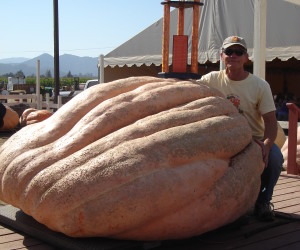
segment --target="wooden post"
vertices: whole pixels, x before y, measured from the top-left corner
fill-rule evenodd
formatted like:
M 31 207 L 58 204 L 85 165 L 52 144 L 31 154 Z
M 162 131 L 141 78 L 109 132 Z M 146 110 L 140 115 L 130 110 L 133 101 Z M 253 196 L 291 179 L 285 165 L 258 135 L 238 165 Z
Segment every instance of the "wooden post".
M 300 109 L 293 103 L 287 103 L 287 107 L 289 108 L 289 119 L 288 140 L 288 150 L 287 169 L 287 173 L 290 174 L 298 175 L 298 169 L 296 161 L 297 144 L 297 140 L 298 118 L 300 115 Z
M 178 22 L 177 31 L 177 35 L 184 35 L 184 8 L 183 4 L 180 4 L 179 2 L 178 15 Z
M 168 4 L 164 4 L 164 9 L 163 28 L 163 34 L 162 53 L 162 72 L 169 72 L 169 49 L 170 23 L 170 5 Z M 166 2 L 169 2 L 169 0 L 166 0 Z
M 198 48 L 199 30 L 199 5 L 194 5 L 193 8 L 193 17 L 192 36 L 192 42 L 191 61 L 191 72 L 197 74 L 198 72 Z M 200 2 L 200 0 L 195 0 L 195 2 Z

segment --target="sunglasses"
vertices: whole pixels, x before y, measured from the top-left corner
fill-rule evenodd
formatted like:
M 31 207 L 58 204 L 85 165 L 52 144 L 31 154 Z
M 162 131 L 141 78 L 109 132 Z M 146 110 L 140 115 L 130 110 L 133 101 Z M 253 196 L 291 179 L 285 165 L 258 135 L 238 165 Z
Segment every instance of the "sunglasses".
M 229 49 L 225 49 L 223 52 L 226 54 L 224 55 L 231 56 L 234 52 L 237 56 L 241 56 L 247 51 L 240 49 L 233 49 L 227 48 Z

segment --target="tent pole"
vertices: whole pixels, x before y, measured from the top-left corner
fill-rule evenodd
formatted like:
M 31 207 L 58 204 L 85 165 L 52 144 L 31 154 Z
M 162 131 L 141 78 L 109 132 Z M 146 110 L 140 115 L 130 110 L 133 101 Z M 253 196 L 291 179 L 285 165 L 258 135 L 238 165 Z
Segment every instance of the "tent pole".
M 194 5 L 193 8 L 193 17 L 192 36 L 192 42 L 191 61 L 191 72 L 195 74 L 198 74 L 198 47 L 199 29 L 199 5 Z M 195 0 L 195 2 L 199 3 L 201 1 L 199 0 Z
M 101 54 L 98 59 L 98 82 L 100 83 L 104 83 L 104 56 L 105 55 Z
M 267 1 L 265 0 L 255 0 L 254 5 L 254 44 L 253 71 L 254 75 L 256 75 L 264 79 L 265 79 L 265 72 L 266 50 L 266 17 Z

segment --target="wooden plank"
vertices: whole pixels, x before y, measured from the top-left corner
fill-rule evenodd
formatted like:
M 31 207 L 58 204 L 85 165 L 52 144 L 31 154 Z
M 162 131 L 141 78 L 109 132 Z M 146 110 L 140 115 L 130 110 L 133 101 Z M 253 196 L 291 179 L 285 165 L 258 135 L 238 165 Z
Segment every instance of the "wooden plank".
M 297 187 L 300 192 L 300 182 L 296 182 L 294 181 L 292 182 L 288 182 L 280 185 L 276 185 L 274 189 L 275 190 L 286 189 L 292 187 Z
M 15 232 L 7 228 L 1 228 L 0 231 L 0 235 L 3 235 L 15 233 Z
M 213 250 L 236 249 L 256 249 L 254 248 L 248 247 L 254 244 L 258 244 L 257 249 L 272 249 L 265 246 L 264 241 L 269 240 L 278 237 L 284 237 L 296 231 L 298 235 L 300 228 L 300 223 L 291 223 L 286 220 L 277 219 L 279 221 L 270 223 L 266 222 L 260 222 L 256 220 L 252 220 L 256 223 L 247 224 L 240 227 L 235 228 L 231 228 L 226 227 L 189 239 L 177 241 L 167 241 L 161 242 L 161 247 L 158 247 L 158 249 L 164 249 L 181 250 L 190 249 L 199 250 L 197 249 L 206 250 Z M 284 239 L 287 240 L 282 244 L 289 243 L 294 240 Z
M 34 94 L 16 94 L 12 95 L 0 95 L 0 99 L 4 99 L 8 100 L 13 99 L 24 99 L 22 100 L 29 99 L 34 99 L 34 100 L 36 99 L 36 95 Z
M 296 196 L 300 191 L 300 187 L 298 186 L 292 186 L 294 187 L 290 187 L 281 189 L 277 189 L 275 190 L 274 188 L 274 194 L 273 196 L 286 194 L 290 193 L 294 193 Z
M 283 245 L 295 242 L 295 238 L 292 236 L 297 236 L 296 239 L 299 240 L 300 225 L 299 221 L 295 223 L 289 223 L 280 225 L 280 223 L 277 224 L 273 223 L 273 225 L 269 223 L 265 223 L 264 222 L 265 226 L 257 229 L 257 230 L 248 231 L 248 233 L 244 235 L 244 238 L 235 239 L 235 240 L 222 245 L 224 246 L 218 249 L 233 249 L 231 248 L 238 249 L 273 249 L 278 246 L 278 241 L 275 242 L 275 240 L 280 239 L 279 242 Z M 295 231 L 295 235 L 292 235 Z M 291 235 L 291 238 L 287 236 Z
M 285 178 L 286 177 L 290 178 L 299 179 L 300 181 L 300 176 L 298 175 L 287 174 L 287 171 L 283 171 L 280 176 L 280 178 Z M 300 125 L 300 122 L 299 123 Z
M 291 200 L 295 198 L 300 198 L 300 193 L 298 194 L 299 193 L 294 194 L 296 193 L 286 193 L 288 194 L 280 195 L 273 196 L 272 201 L 273 204 L 277 204 L 275 203 L 283 201 Z
M 24 246 L 28 248 L 28 247 L 35 246 L 40 244 L 40 241 L 37 240 L 33 238 L 24 238 L 26 239 L 15 240 L 17 241 L 8 242 L 1 244 L 0 245 L 0 249 L 14 249 L 23 248 Z
M 299 205 L 295 205 L 293 206 L 283 207 L 279 209 L 278 210 L 280 212 L 282 212 L 288 214 L 292 217 L 297 218 L 299 218 L 300 212 Z M 275 210 L 277 211 L 277 209 Z
M 299 179 L 294 178 L 282 177 L 284 178 L 279 178 L 279 179 L 275 187 L 282 186 L 280 185 L 285 185 L 287 183 L 298 183 L 299 185 L 300 181 Z
M 263 236 L 265 237 L 260 237 L 258 236 L 254 238 L 252 242 L 248 244 L 244 241 L 242 246 L 239 246 L 238 249 L 243 250 L 264 249 L 268 250 L 269 249 L 274 249 L 279 247 L 283 247 L 287 245 L 293 244 L 299 242 L 299 237 L 300 229 L 293 231 L 288 232 L 282 231 L 281 227 L 277 228 L 275 228 L 270 230 L 269 232 L 265 232 Z
M 1 235 L 0 238 L 0 244 L 2 244 L 8 242 L 14 241 L 22 239 L 24 239 L 24 236 L 16 233 L 12 233 L 14 234 L 5 235 Z
M 0 249 L 17 249 L 15 248 L 22 249 L 30 249 L 35 250 L 33 249 L 44 250 L 54 250 L 55 248 L 44 243 L 37 239 L 17 233 L 9 229 L 5 228 L 1 226 L 3 230 L 0 231 Z
M 298 206 L 300 203 L 300 198 L 295 198 L 293 199 L 292 199 L 281 201 L 276 202 L 276 206 L 278 209 L 281 208 L 293 206 Z

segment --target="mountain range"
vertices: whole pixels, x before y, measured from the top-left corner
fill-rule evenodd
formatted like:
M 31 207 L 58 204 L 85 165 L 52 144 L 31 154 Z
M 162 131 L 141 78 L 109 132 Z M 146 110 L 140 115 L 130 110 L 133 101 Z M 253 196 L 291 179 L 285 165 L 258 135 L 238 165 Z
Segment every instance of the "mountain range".
M 0 59 L 0 75 L 11 73 L 15 73 L 21 70 L 25 76 L 36 75 L 37 60 L 40 60 L 40 74 L 43 75 L 50 70 L 52 77 L 54 74 L 54 57 L 46 53 L 32 59 L 22 58 L 16 58 Z M 98 62 L 98 58 L 88 57 L 81 57 L 68 54 L 64 54 L 59 57 L 60 76 L 65 76 L 70 71 L 73 76 L 98 76 L 98 70 L 97 66 Z

